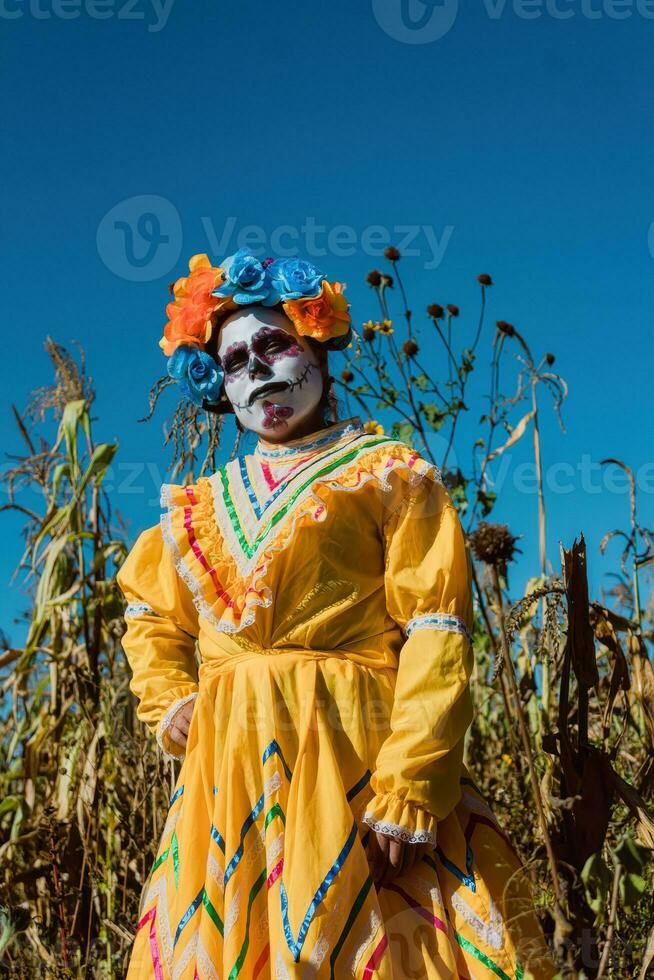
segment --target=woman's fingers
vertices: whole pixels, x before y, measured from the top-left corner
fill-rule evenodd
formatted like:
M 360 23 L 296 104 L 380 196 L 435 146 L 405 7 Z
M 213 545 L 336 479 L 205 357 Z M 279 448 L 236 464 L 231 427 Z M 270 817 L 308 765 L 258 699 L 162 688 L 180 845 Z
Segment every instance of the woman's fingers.
M 388 847 L 389 841 L 380 834 L 371 830 L 368 843 L 368 854 L 372 877 L 375 882 L 380 881 L 384 873 L 388 858 Z
M 189 725 L 192 718 L 195 706 L 195 700 L 188 702 L 181 707 L 176 716 L 176 720 L 180 720 L 184 719 Z
M 419 845 L 411 844 L 405 844 L 402 865 L 399 874 L 404 875 L 411 869 L 418 859 L 418 849 Z
M 176 724 L 174 722 L 167 731 L 168 738 L 176 744 L 177 744 L 185 748 L 187 740 L 187 734 L 179 730 Z
M 194 708 L 194 701 L 183 704 L 173 717 L 171 724 L 166 733 L 171 740 L 185 749 Z
M 394 879 L 400 873 L 403 861 L 404 851 L 406 845 L 402 842 L 395 839 L 390 839 L 389 844 L 389 857 L 382 880 L 382 884 L 388 883 Z
M 174 725 L 178 731 L 187 736 L 190 726 L 190 720 L 181 710 L 174 720 Z
M 390 838 L 378 833 L 371 833 L 368 846 L 368 853 L 373 880 L 383 885 L 409 872 L 422 857 L 432 849 L 430 843 L 410 844 Z

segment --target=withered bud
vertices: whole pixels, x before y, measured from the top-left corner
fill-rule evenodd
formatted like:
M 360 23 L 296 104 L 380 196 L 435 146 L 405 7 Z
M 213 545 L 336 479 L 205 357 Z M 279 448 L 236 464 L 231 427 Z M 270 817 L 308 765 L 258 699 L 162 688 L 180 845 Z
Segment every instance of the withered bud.
M 496 324 L 498 331 L 507 335 L 511 337 L 515 335 L 516 331 L 513 325 L 503 320 L 499 320 Z
M 412 358 L 418 353 L 419 349 L 418 345 L 415 341 L 411 339 L 406 341 L 403 345 L 403 350 L 407 357 Z
M 476 529 L 469 537 L 470 543 L 476 558 L 480 561 L 490 565 L 502 565 L 512 561 L 517 550 L 516 545 L 518 539 L 512 535 L 507 525 L 495 524 L 480 522 Z
M 393 277 L 385 273 L 382 276 L 382 283 L 384 287 L 389 288 L 393 288 L 394 284 Z
M 353 372 L 347 369 L 342 371 L 341 376 L 342 380 L 347 384 L 351 382 L 354 378 Z
M 453 317 L 458 317 L 460 312 L 459 307 L 454 304 L 448 304 L 447 309 L 448 313 Z
M 374 328 L 370 326 L 366 326 L 363 331 L 363 340 L 370 342 L 374 340 L 376 332 Z
M 370 286 L 375 288 L 380 286 L 382 280 L 382 276 L 380 272 L 375 269 L 368 273 L 367 277 L 367 281 Z
M 549 366 L 552 366 L 555 362 L 556 358 L 554 357 L 556 356 L 551 353 L 547 353 L 545 358 L 546 362 Z
M 485 273 L 481 274 L 477 277 L 477 281 L 483 286 L 487 286 L 489 287 L 493 285 L 492 279 L 490 275 Z
M 436 303 L 430 304 L 427 308 L 428 315 L 434 319 L 438 320 L 443 318 L 444 314 L 444 309 L 442 305 Z
M 393 246 L 388 246 L 384 251 L 384 255 L 386 259 L 392 262 L 396 262 L 400 259 L 401 255 L 400 250 Z

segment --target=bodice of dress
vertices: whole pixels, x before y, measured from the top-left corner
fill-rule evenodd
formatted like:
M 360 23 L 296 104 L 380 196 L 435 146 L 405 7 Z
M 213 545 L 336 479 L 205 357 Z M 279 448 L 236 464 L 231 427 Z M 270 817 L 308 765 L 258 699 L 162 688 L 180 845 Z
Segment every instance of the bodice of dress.
M 199 644 L 203 661 L 218 661 L 257 651 L 275 653 L 301 648 L 307 655 L 327 653 L 379 667 L 396 667 L 403 634 L 388 614 L 384 584 L 384 528 L 396 505 L 400 486 L 420 481 L 428 471 L 436 478 L 436 470 L 402 443 L 365 431 L 357 417 L 278 447 L 260 440 L 252 454 L 237 457 L 191 487 L 165 486 L 161 501 L 168 509 L 162 520 L 163 533 L 178 572 L 192 594 L 199 616 Z

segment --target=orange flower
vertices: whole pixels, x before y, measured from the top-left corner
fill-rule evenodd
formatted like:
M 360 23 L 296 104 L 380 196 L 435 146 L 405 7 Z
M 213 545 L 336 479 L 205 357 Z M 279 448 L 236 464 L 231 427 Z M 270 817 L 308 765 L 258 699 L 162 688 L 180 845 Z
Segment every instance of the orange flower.
M 189 275 L 178 279 L 171 288 L 176 300 L 168 304 L 166 311 L 169 319 L 164 328 L 164 335 L 158 344 L 166 355 L 170 357 L 181 344 L 195 345 L 202 350 L 210 338 L 213 326 L 213 317 L 217 310 L 231 306 L 231 300 L 213 296 L 212 292 L 223 280 L 224 273 L 222 268 L 212 266 L 206 254 L 200 254 L 192 257 L 189 262 Z
M 336 282 L 331 284 L 323 280 L 320 296 L 287 301 L 283 304 L 283 308 L 300 336 L 308 336 L 322 342 L 346 334 L 350 327 L 351 319 L 348 309 L 348 303 L 343 293 L 343 284 Z
M 209 311 L 204 305 L 195 305 L 191 303 L 169 303 L 167 309 L 170 319 L 164 327 L 164 335 L 158 343 L 167 357 L 171 356 L 178 346 L 185 344 L 194 345 L 203 350 L 211 336 L 212 328 L 211 315 L 213 311 Z

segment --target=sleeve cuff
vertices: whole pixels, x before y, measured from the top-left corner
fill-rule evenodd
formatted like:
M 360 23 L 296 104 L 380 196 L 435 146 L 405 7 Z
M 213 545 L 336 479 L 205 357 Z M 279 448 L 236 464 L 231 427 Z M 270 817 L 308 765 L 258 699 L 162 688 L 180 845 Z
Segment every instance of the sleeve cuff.
M 437 843 L 437 818 L 426 810 L 390 794 L 377 794 L 370 800 L 362 817 L 363 822 L 375 831 L 408 843 L 430 843 L 434 848 Z
M 199 692 L 195 691 L 175 701 L 166 712 L 159 723 L 156 732 L 156 739 L 166 758 L 180 761 L 184 759 L 185 753 L 180 745 L 174 742 L 168 737 L 168 733 L 175 715 L 182 706 L 196 699 Z

